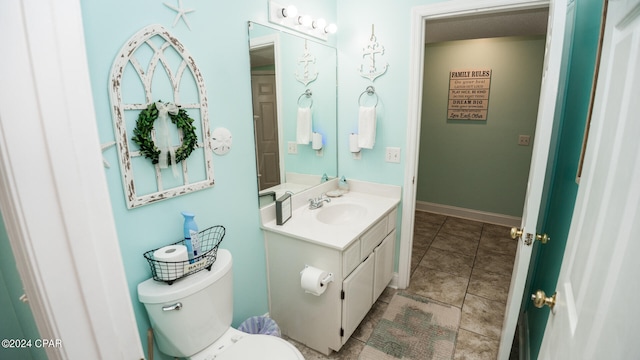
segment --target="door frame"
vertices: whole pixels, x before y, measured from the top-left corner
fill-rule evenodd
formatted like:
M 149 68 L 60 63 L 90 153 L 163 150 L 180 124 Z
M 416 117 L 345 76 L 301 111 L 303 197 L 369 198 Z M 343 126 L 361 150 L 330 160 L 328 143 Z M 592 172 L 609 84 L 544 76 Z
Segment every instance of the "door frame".
M 409 287 L 411 264 L 411 259 L 414 225 L 414 217 L 416 197 L 416 182 L 418 166 L 422 105 L 424 55 L 425 27 L 428 20 L 451 18 L 468 15 L 490 14 L 498 12 L 531 9 L 549 7 L 550 0 L 482 0 L 481 1 L 447 2 L 430 5 L 414 7 L 411 14 L 410 73 L 407 132 L 406 139 L 407 159 L 405 169 L 402 209 L 401 239 L 400 243 L 398 273 L 398 288 L 405 288 Z
M 22 1 L 0 2 L 0 32 L 10 35 L 4 39 L 13 55 L 6 58 L 0 71 L 5 85 L 0 84 L 0 207 L 19 274 L 37 327 L 42 338 L 62 341 L 62 346 L 45 347 L 49 359 L 84 358 L 119 358 L 140 359 L 144 357 L 122 260 L 104 169 L 93 102 L 80 4 L 77 0 Z
M 543 71 L 543 79 L 536 132 L 537 142 L 532 156 L 531 169 L 547 163 L 548 152 L 540 151 L 536 152 L 536 147 L 544 146 L 548 149 L 553 123 L 539 121 L 542 116 L 552 116 L 555 111 L 557 101 L 556 90 L 550 89 L 543 95 L 546 81 L 557 77 L 561 66 L 562 48 L 564 37 L 564 21 L 556 20 L 553 15 L 563 16 L 553 6 L 559 6 L 554 0 L 544 1 L 527 1 L 489 0 L 483 1 L 458 3 L 452 2 L 414 8 L 412 12 L 411 53 L 411 86 L 409 96 L 409 104 L 407 134 L 407 149 L 408 159 L 405 171 L 405 179 L 403 199 L 402 235 L 400 249 L 398 283 L 399 287 L 405 288 L 409 285 L 416 195 L 416 187 L 415 180 L 417 175 L 420 126 L 422 106 L 422 100 L 425 26 L 427 20 L 472 15 L 540 8 L 549 8 L 551 22 L 547 34 L 545 53 L 545 65 Z M 531 248 L 522 251 L 524 255 L 519 255 L 525 244 L 519 242 L 516 260 L 521 256 L 526 256 L 526 269 L 523 269 L 523 261 L 518 262 L 514 267 L 503 328 L 505 328 L 500 340 L 499 358 L 506 358 L 511 345 L 506 339 L 513 335 L 523 297 L 520 291 L 525 287 L 520 273 L 529 269 Z M 542 196 L 544 177 L 534 176 L 530 173 L 528 186 L 523 215 L 522 226 L 529 232 L 535 233 L 539 213 L 540 203 L 534 204 L 526 199 L 540 199 Z M 560 6 L 566 3 L 559 0 Z

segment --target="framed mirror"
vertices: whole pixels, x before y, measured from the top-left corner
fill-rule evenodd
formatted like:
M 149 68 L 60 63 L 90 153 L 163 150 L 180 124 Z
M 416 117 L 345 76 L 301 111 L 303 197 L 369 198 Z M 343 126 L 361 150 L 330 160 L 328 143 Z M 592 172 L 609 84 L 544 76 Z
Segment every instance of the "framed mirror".
M 325 179 L 337 177 L 337 53 L 334 47 L 265 25 L 249 22 L 249 47 L 251 66 L 252 98 L 258 186 L 260 207 L 271 203 L 287 192 L 296 193 L 319 184 Z

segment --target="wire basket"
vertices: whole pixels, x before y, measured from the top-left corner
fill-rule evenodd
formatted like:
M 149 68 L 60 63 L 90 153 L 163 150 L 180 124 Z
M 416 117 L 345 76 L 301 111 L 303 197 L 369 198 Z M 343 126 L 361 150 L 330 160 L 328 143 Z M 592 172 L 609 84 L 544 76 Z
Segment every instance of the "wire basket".
M 153 280 L 165 282 L 170 285 L 176 280 L 195 273 L 204 269 L 211 270 L 212 266 L 216 260 L 218 247 L 225 235 L 225 226 L 217 225 L 198 232 L 201 254 L 186 261 L 181 261 L 173 262 L 154 260 L 154 252 L 160 248 L 147 251 L 143 255 L 148 262 L 151 269 Z M 184 239 L 171 245 L 185 245 Z

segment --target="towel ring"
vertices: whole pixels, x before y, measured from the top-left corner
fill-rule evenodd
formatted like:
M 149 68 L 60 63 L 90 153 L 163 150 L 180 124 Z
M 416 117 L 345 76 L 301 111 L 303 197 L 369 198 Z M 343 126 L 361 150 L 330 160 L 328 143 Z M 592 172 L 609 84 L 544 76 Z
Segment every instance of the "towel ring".
M 312 93 L 310 89 L 306 89 L 304 93 L 300 95 L 297 101 L 298 106 L 300 107 L 301 105 L 301 101 L 303 98 L 304 97 L 308 98 L 310 101 L 310 103 L 308 107 L 311 108 L 313 104 Z
M 376 101 L 374 105 L 374 107 L 377 107 L 378 101 L 379 100 L 377 95 L 373 86 L 368 86 L 365 91 L 363 91 L 360 95 L 358 99 L 358 104 L 363 107 L 362 100 L 363 95 L 367 94 L 369 96 L 375 96 Z

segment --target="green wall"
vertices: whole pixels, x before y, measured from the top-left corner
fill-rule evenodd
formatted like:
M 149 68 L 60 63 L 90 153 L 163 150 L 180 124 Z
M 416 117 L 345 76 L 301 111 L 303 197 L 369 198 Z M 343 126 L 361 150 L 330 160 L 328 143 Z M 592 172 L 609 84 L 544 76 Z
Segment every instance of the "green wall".
M 577 0 L 571 49 L 568 67 L 568 79 L 564 92 L 564 101 L 560 127 L 560 132 L 555 150 L 556 156 L 552 174 L 551 188 L 544 221 L 541 229 L 551 237 L 551 241 L 543 246 L 537 245 L 537 260 L 530 289 L 524 293 L 529 295 L 539 289 L 552 294 L 557 288 L 557 282 L 563 258 L 578 189 L 576 178 L 585 128 L 594 73 L 602 12 L 602 2 L 598 0 Z M 531 359 L 537 358 L 549 315 L 548 307 L 536 309 L 531 302 L 527 302 L 526 314 L 529 326 L 529 342 Z
M 420 141 L 417 200 L 431 203 L 518 217 L 522 215 L 535 129 L 545 43 L 545 36 L 511 37 L 455 41 L 427 44 L 425 52 L 423 105 Z M 487 120 L 447 120 L 449 77 L 451 69 L 486 68 L 492 69 Z M 518 145 L 518 135 L 531 135 L 531 146 Z

